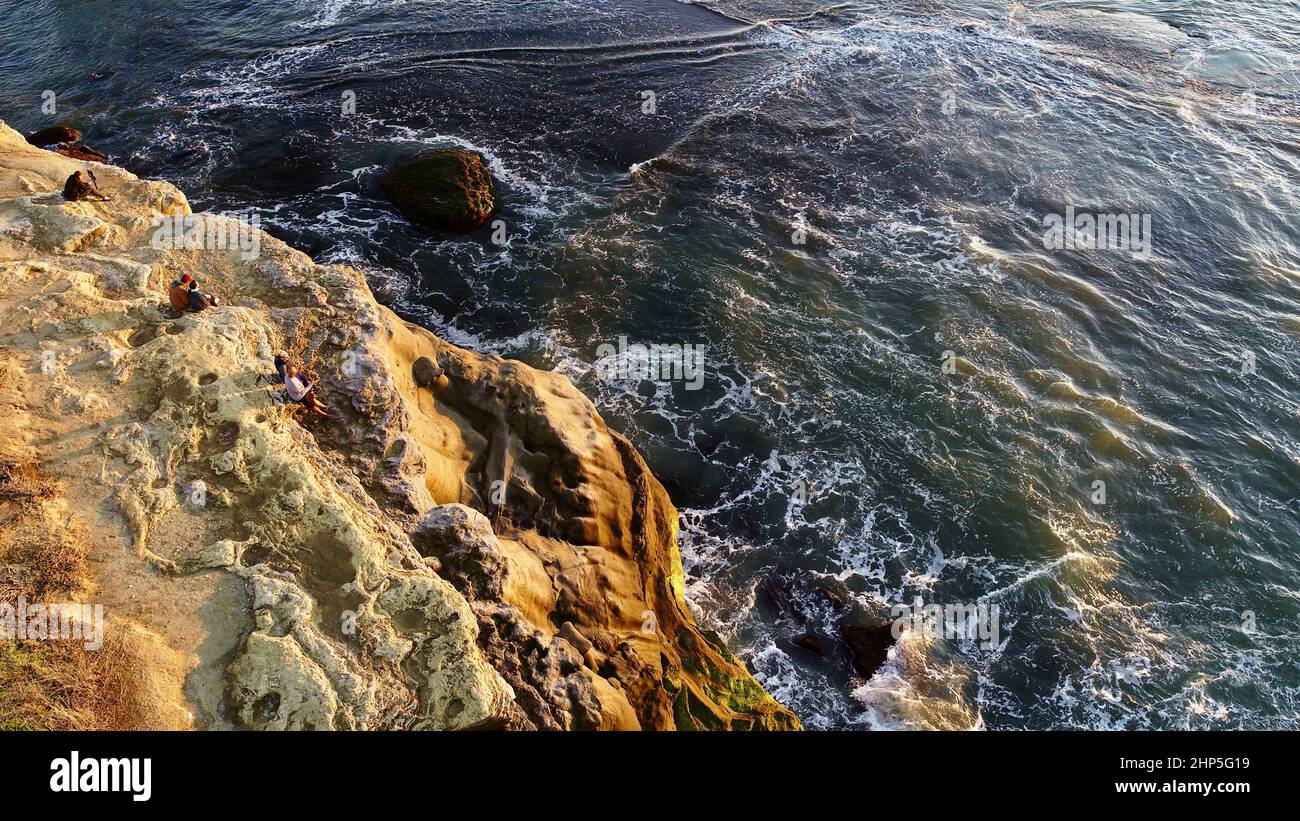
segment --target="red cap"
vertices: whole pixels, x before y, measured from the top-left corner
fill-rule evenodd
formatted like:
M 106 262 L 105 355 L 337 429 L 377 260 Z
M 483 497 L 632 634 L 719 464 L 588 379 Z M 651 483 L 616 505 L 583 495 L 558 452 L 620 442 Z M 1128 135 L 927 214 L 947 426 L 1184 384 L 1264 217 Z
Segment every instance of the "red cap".
M 183 283 L 187 283 L 191 281 L 191 276 L 187 274 L 183 274 L 179 280 Z

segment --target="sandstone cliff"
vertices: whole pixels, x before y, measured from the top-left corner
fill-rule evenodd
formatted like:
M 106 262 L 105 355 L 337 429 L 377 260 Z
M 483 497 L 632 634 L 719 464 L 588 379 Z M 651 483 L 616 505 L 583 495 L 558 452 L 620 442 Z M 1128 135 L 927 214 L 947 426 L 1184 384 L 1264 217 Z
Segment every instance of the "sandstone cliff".
M 158 218 L 191 214 L 185 196 L 173 186 L 37 149 L 0 122 L 0 373 L 0 458 L 33 458 L 62 484 L 58 515 L 83 539 L 93 578 L 81 597 L 105 605 L 111 630 L 130 631 L 148 674 L 153 709 L 144 724 L 155 727 L 628 729 L 797 728 L 797 720 L 767 695 L 722 644 L 696 626 L 683 600 L 675 509 L 632 445 L 605 425 L 589 401 L 562 376 L 457 348 L 377 304 L 359 272 L 321 265 L 263 233 L 259 252 L 155 247 Z M 314 370 L 334 418 L 304 417 L 300 406 L 284 403 L 271 358 L 279 350 Z M 171 311 L 164 286 L 183 272 L 196 276 L 223 304 L 198 314 Z M 60 193 L 69 173 L 92 167 L 108 202 L 66 202 Z M 201 225 L 234 229 L 227 218 L 201 214 Z

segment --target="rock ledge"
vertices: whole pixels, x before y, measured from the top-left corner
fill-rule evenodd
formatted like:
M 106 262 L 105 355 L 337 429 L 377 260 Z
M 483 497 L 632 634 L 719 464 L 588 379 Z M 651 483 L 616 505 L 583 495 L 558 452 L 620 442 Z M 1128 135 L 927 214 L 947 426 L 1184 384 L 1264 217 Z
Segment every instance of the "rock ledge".
M 0 124 L 0 392 L 6 455 L 33 457 L 63 482 L 97 574 L 93 600 L 104 604 L 111 623 L 151 634 L 171 676 L 157 690 L 159 727 L 521 729 L 793 729 L 799 725 L 716 639 L 699 630 L 683 600 L 676 510 L 637 452 L 563 376 L 455 347 L 376 303 L 361 273 L 320 264 L 262 233 L 259 252 L 154 247 L 158 219 L 192 213 L 180 190 L 106 165 L 95 169 L 110 202 L 65 202 L 59 193 L 66 177 L 86 163 L 38 148 Z M 281 350 L 316 373 L 334 419 L 303 418 L 300 407 L 283 403 L 270 358 Z M 220 308 L 177 315 L 167 305 L 164 285 L 185 271 L 222 299 Z M 202 227 L 234 229 L 222 216 L 193 215 Z

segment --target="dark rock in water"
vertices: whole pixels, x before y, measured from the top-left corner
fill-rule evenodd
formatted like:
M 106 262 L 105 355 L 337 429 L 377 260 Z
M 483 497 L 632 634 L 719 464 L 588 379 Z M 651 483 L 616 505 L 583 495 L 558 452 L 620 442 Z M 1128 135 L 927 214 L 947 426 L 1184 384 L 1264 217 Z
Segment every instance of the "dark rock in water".
M 895 641 L 889 623 L 871 628 L 845 621 L 840 623 L 839 630 L 841 637 L 850 650 L 855 671 L 864 678 L 869 678 L 884 664 L 889 650 Z
M 792 641 L 795 645 L 806 649 L 820 657 L 825 658 L 828 654 L 827 650 L 819 638 L 811 633 L 806 633 L 795 636 Z
M 806 616 L 793 601 L 790 588 L 786 581 L 778 578 L 768 578 L 762 582 L 760 589 L 771 602 L 780 618 L 793 620 L 800 624 L 806 623 Z
M 223 187 L 240 187 L 249 176 L 258 180 L 258 189 L 272 199 L 297 197 L 318 190 L 332 179 L 334 160 L 322 141 L 307 133 L 291 130 L 276 139 L 266 139 L 258 132 L 240 133 L 239 163 L 220 164 L 214 171 L 213 182 Z
M 81 138 L 81 131 L 65 125 L 43 129 L 30 135 L 26 139 L 30 144 L 49 149 L 68 157 L 79 160 L 92 161 L 107 164 L 109 159 L 107 155 L 85 145 L 76 145 Z
M 43 147 L 65 143 L 74 143 L 81 139 L 81 132 L 75 128 L 64 126 L 57 126 L 43 129 L 27 136 L 27 142 L 35 146 Z
M 380 179 L 380 186 L 386 196 L 408 220 L 431 229 L 467 234 L 485 223 L 495 207 L 493 179 L 481 157 L 473 152 L 461 149 L 444 149 L 423 155 L 389 172 Z
M 826 642 L 811 628 L 815 625 L 835 623 L 838 635 L 830 637 L 830 641 L 848 650 L 854 672 L 861 677 L 870 677 L 885 662 L 889 649 L 894 643 L 890 622 L 877 626 L 863 626 L 875 618 L 872 614 L 854 606 L 844 592 L 819 580 L 799 575 L 782 574 L 765 579 L 760 588 L 781 620 L 794 623 L 800 629 L 790 639 L 793 644 L 824 658 L 832 658 L 832 653 Z M 833 657 L 842 658 L 838 651 Z
M 103 163 L 108 164 L 109 159 L 107 155 L 88 146 L 82 145 L 63 144 L 54 149 L 58 153 L 73 159 Z

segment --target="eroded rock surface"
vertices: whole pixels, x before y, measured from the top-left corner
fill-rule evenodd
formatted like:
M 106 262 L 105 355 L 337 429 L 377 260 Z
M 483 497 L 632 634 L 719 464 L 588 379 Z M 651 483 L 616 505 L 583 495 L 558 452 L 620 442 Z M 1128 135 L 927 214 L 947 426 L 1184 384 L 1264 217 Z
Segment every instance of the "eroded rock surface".
M 378 305 L 358 271 L 322 265 L 263 233 L 259 257 L 231 250 L 152 247 L 157 218 L 191 213 L 184 195 L 166 183 L 143 181 L 113 166 L 96 168 L 99 185 L 112 202 L 64 202 L 57 191 L 82 163 L 36 148 L 0 123 L 0 359 L 22 383 L 4 434 L 16 438 L 64 481 L 80 507 L 97 517 L 100 597 L 147 628 L 189 665 L 175 695 L 200 726 L 269 729 L 434 728 L 586 729 L 795 728 L 798 721 L 761 689 L 737 659 L 697 628 L 684 602 L 674 507 L 629 441 L 607 428 L 589 401 L 562 376 L 457 348 Z M 299 406 L 284 403 L 271 358 L 279 350 L 314 372 L 333 419 L 304 417 Z M 222 299 L 219 307 L 178 316 L 167 305 L 165 285 L 184 271 Z

